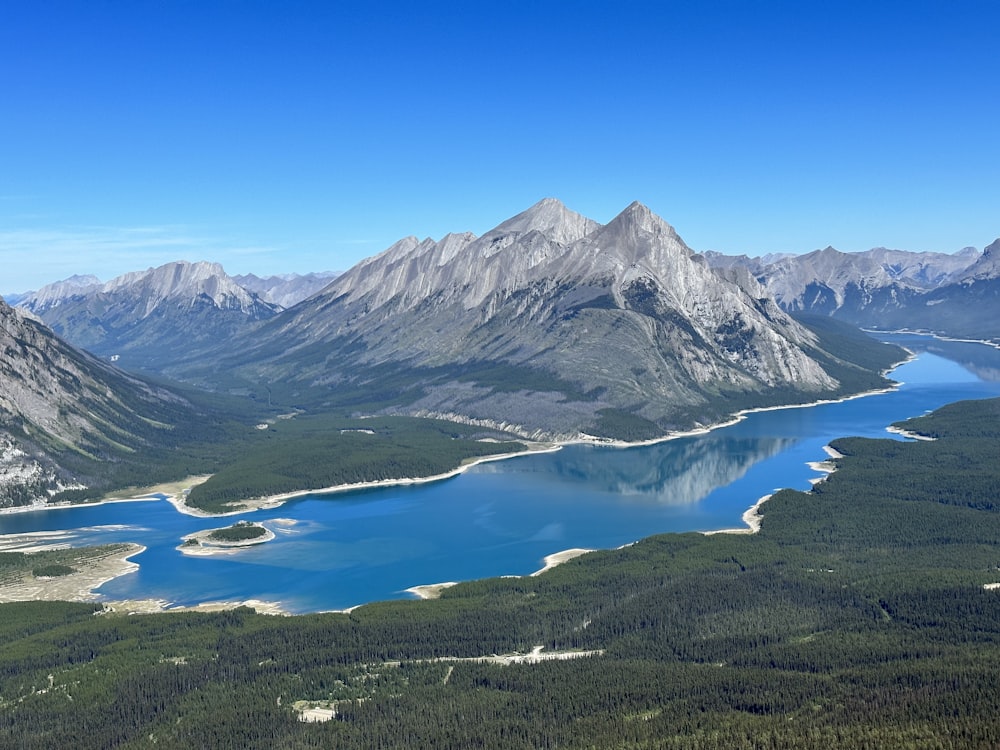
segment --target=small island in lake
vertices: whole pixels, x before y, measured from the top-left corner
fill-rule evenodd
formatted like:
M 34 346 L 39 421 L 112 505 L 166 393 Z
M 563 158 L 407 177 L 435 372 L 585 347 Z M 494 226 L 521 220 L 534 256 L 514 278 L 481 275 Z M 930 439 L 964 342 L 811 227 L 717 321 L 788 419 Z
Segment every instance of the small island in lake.
M 202 531 L 183 537 L 183 542 L 177 549 L 184 554 L 202 556 L 229 553 L 239 549 L 268 542 L 275 538 L 275 534 L 263 525 L 246 521 L 240 521 L 232 526 Z

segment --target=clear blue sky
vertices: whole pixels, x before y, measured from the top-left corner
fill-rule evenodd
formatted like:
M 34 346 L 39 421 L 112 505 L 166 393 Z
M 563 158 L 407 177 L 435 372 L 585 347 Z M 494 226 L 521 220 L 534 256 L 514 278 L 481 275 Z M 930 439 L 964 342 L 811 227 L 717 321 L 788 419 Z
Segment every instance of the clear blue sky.
M 703 1 L 671 2 L 334 2 L 239 0 L 81 0 L 77 2 L 7 0 L 0 9 L 0 292 L 24 291 L 78 272 L 105 278 L 177 259 L 218 260 L 231 273 L 342 270 L 409 234 L 438 237 L 451 230 L 481 233 L 548 195 L 603 223 L 637 199 L 671 223 L 692 248 L 733 253 L 804 252 L 831 244 L 847 252 L 880 246 L 952 252 L 970 244 L 981 248 L 1000 235 L 1000 3 L 995 0 L 924 2 Z

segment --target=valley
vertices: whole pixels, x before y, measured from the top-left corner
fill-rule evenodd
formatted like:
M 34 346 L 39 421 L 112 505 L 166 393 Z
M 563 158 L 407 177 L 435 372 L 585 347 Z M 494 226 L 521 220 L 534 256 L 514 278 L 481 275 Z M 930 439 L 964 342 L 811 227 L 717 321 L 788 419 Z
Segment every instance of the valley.
M 637 202 L 603 226 L 548 198 L 484 234 L 402 241 L 342 274 L 314 279 L 302 300 L 275 281 L 244 277 L 245 289 L 215 264 L 181 262 L 107 282 L 78 277 L 3 306 L 10 378 L 3 425 L 6 509 L 34 512 L 1 514 L 0 593 L 12 640 L 0 653 L 0 669 L 18 678 L 0 691 L 4 707 L 69 743 L 109 736 L 106 724 L 55 707 L 45 696 L 64 691 L 85 706 L 112 687 L 53 657 L 43 641 L 64 626 L 95 665 L 119 658 L 122 679 L 160 697 L 165 716 L 115 720 L 123 742 L 152 736 L 169 746 L 237 739 L 239 744 L 356 742 L 373 730 L 388 747 L 400 736 L 387 716 L 416 728 L 430 714 L 438 731 L 474 743 L 492 735 L 500 712 L 526 746 L 573 741 L 577 712 L 560 706 L 558 722 L 540 725 L 523 706 L 559 699 L 552 679 L 581 697 L 596 667 L 616 689 L 587 703 L 587 741 L 619 731 L 622 715 L 642 717 L 637 743 L 679 722 L 685 698 L 663 692 L 663 678 L 693 685 L 723 746 L 765 731 L 776 737 L 872 736 L 872 723 L 836 710 L 848 698 L 829 687 L 847 671 L 874 683 L 866 697 L 902 707 L 908 699 L 887 687 L 867 656 L 932 685 L 939 669 L 981 678 L 965 665 L 985 652 L 952 643 L 924 659 L 891 661 L 900 649 L 934 636 L 910 611 L 958 579 L 962 597 L 988 590 L 982 552 L 990 512 L 988 478 L 977 481 L 993 407 L 957 407 L 884 433 L 893 422 L 964 399 L 998 395 L 996 349 L 917 336 L 868 337 L 853 325 L 892 319 L 872 299 L 908 300 L 991 282 L 990 250 L 937 257 L 871 253 L 863 259 L 822 251 L 824 275 L 791 268 L 793 260 L 724 259 L 691 251 L 668 224 Z M 891 719 L 879 737 L 895 741 L 921 731 L 940 737 L 992 737 L 991 724 L 943 726 L 934 698 L 919 705 L 929 719 L 919 726 Z M 257 717 L 266 741 L 210 697 L 211 717 L 192 712 L 178 670 L 194 665 L 198 687 Z M 947 534 L 932 539 L 911 523 L 900 548 L 896 501 L 920 502 L 930 470 L 939 514 L 922 505 L 918 517 Z M 735 684 L 749 686 L 798 722 L 795 730 L 752 718 L 760 712 L 726 701 Z M 249 645 L 258 665 L 223 635 L 215 644 L 235 683 L 222 689 L 199 644 L 211 633 L 230 632 Z M 117 640 L 159 644 L 160 661 L 115 657 Z M 441 709 L 443 698 L 483 717 L 481 736 Z M 991 333 L 942 316 L 937 331 L 986 339 Z M 703 724 L 681 724 L 677 746 L 698 745 Z M 48 654 L 48 688 L 23 657 Z M 298 719 L 300 708 L 320 708 L 326 723 L 309 728 Z M 950 434 L 966 458 L 960 472 L 945 468 L 949 458 Z M 34 735 L 0 724 L 0 735 L 32 744 Z M 859 642 L 867 644 L 855 660 L 827 656 Z M 811 663 L 816 682 L 798 684 L 802 659 Z M 814 506 L 828 496 L 837 507 L 829 521 Z M 806 710 L 823 685 L 833 704 Z M 891 261 L 892 290 L 873 291 Z M 265 680 L 281 692 L 258 705 Z M 201 717 L 179 730 L 166 716 Z M 297 614 L 274 624 L 253 613 Z M 124 635 L 121 614 L 143 614 Z M 976 598 L 972 621 L 991 606 Z M 300 643 L 292 657 L 276 643 Z
M 225 565 L 215 566 L 208 557 L 178 559 L 177 547 L 190 535 L 208 533 L 223 525 L 211 514 L 182 505 L 184 485 L 160 488 L 175 504 L 153 498 L 138 502 L 88 506 L 0 517 L 0 531 L 42 534 L 59 532 L 56 544 L 79 546 L 138 542 L 148 549 L 135 559 L 141 570 L 107 584 L 98 591 L 104 601 L 154 599 L 186 607 L 217 601 L 263 601 L 291 612 L 346 609 L 373 600 L 403 597 L 416 585 L 508 574 L 526 575 L 539 569 L 544 558 L 567 548 L 607 549 L 629 544 L 656 532 L 709 531 L 742 527 L 746 509 L 778 486 L 806 488 L 820 475 L 813 465 L 827 456 L 822 447 L 844 434 L 883 437 L 887 424 L 956 400 L 1000 395 L 996 380 L 976 376 L 969 368 L 969 350 L 983 349 L 978 366 L 985 375 L 999 355 L 987 347 L 937 342 L 927 337 L 894 337 L 920 355 L 891 374 L 904 384 L 878 394 L 810 406 L 754 411 L 727 425 L 637 447 L 582 443 L 471 466 L 459 474 L 429 482 L 387 481 L 340 487 L 336 493 L 303 492 L 294 497 L 267 497 L 261 503 L 220 506 L 228 521 L 259 523 L 275 537 L 266 544 L 221 557 Z M 327 429 L 345 441 L 376 440 L 378 435 Z M 259 457 L 248 453 L 248 463 L 234 475 L 248 474 Z M 385 427 L 376 420 L 367 420 L 376 434 Z
M 451 234 L 438 241 L 407 238 L 342 274 L 297 279 L 300 300 L 287 309 L 258 295 L 281 288 L 284 301 L 294 301 L 292 289 L 254 277 L 259 293 L 242 287 L 217 264 L 179 262 L 101 282 L 92 277 L 75 277 L 20 297 L 17 309 L 6 308 L 15 342 L 25 340 L 38 315 L 69 341 L 90 350 L 87 366 L 143 384 L 164 403 L 142 418 L 159 429 L 156 439 L 97 427 L 107 445 L 101 452 L 75 452 L 6 433 L 10 464 L 7 507 L 94 500 L 116 490 L 202 474 L 213 475 L 187 497 L 192 508 L 227 513 L 225 504 L 349 484 L 434 476 L 456 470 L 468 459 L 523 450 L 525 444 L 588 441 L 642 442 L 723 422 L 742 410 L 839 398 L 886 386 L 882 373 L 902 354 L 826 317 L 794 318 L 781 310 L 748 273 L 715 272 L 663 220 L 635 202 L 605 226 L 575 213 L 553 198 L 544 200 L 482 235 Z M 67 382 L 52 401 L 78 402 L 77 385 Z M 45 495 L 38 491 L 41 467 L 50 465 Z M 381 419 L 373 441 L 360 437 Z
M 0 12 L 0 750 L 765 750 L 954 750 L 1000 748 L 1000 276 L 997 2 L 861 3 L 520 2 L 451 3 L 85 2 L 2 4 Z

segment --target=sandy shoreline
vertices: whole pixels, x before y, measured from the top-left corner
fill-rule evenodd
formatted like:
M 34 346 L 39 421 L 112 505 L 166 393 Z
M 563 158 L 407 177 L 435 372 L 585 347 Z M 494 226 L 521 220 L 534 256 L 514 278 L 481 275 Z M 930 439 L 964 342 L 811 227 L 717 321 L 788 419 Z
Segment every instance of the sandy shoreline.
M 99 500 L 89 502 L 73 503 L 65 502 L 53 504 L 46 503 L 0 509 L 0 515 L 86 507 L 93 507 L 123 503 L 150 502 L 158 502 L 165 499 L 181 512 L 188 512 L 177 506 L 183 502 L 183 497 L 193 487 L 207 480 L 212 475 L 198 475 L 167 483 L 141 488 L 134 487 L 113 492 Z M 199 515 L 193 508 L 189 515 Z M 211 514 L 200 514 L 207 516 Z
M 54 503 L 39 503 L 23 506 L 0 508 L 0 515 L 9 515 L 32 512 L 104 505 L 124 503 L 149 502 L 161 501 L 161 497 L 153 496 L 154 493 L 145 493 L 135 497 L 125 498 L 103 499 L 91 502 L 73 503 L 66 502 Z
M 546 555 L 542 561 L 546 564 L 534 572 L 528 574 L 528 578 L 539 576 L 543 573 L 569 560 L 595 550 L 575 547 L 571 549 L 565 549 L 560 552 L 554 552 L 550 555 Z M 403 589 L 407 594 L 412 594 L 419 599 L 437 599 L 445 589 L 458 585 L 458 581 L 446 581 L 442 583 L 426 583 L 419 586 L 411 586 L 407 589 Z M 514 578 L 521 578 L 525 576 L 510 576 Z
M 909 439 L 923 441 L 933 441 L 937 439 L 935 438 L 893 426 L 888 426 L 885 431 L 894 434 L 896 434 Z
M 20 572 L 0 584 L 0 602 L 29 601 L 58 601 L 97 602 L 101 598 L 93 591 L 105 583 L 123 575 L 137 571 L 140 566 L 128 559 L 146 550 L 144 546 L 136 544 L 118 544 L 115 551 L 107 551 L 101 548 L 81 548 L 79 554 L 66 563 L 71 567 L 80 566 L 73 573 L 55 577 L 35 577 L 30 570 Z M 52 550 L 58 547 L 45 547 Z M 31 554 L 22 548 L 20 551 Z
M 442 582 L 442 583 L 418 585 L 403 590 L 407 593 L 410 593 L 422 600 L 436 599 L 440 597 L 442 591 L 447 588 L 457 585 L 459 582 Z
M 107 582 L 139 570 L 139 564 L 129 559 L 146 550 L 144 546 L 132 543 L 110 545 L 114 550 L 89 547 L 79 549 L 79 553 L 65 563 L 77 569 L 71 574 L 53 577 L 35 577 L 30 570 L 21 571 L 0 582 L 0 603 L 31 601 L 63 601 L 101 604 L 106 612 L 134 614 L 187 611 L 213 612 L 247 606 L 262 614 L 288 614 L 279 603 L 256 600 L 207 602 L 191 606 L 177 606 L 163 599 L 105 600 L 95 591 Z M 3 551 L 16 551 L 30 554 L 36 551 L 66 549 L 67 545 L 59 544 L 63 532 L 35 532 L 2 537 Z
M 307 489 L 241 501 L 242 509 L 219 514 L 208 514 L 186 506 L 182 508 L 175 505 L 182 512 L 211 517 L 233 515 L 261 509 L 278 507 L 291 500 L 312 495 L 328 495 L 367 489 L 421 484 L 441 481 L 455 477 L 480 464 L 531 455 L 553 452 L 561 449 L 562 444 L 550 445 L 545 444 L 538 447 L 512 453 L 495 454 L 472 459 L 449 471 L 434 475 L 422 477 L 410 477 L 343 484 L 319 489 Z
M 538 576 L 565 562 L 595 550 L 580 548 L 572 548 L 548 555 L 543 558 L 544 566 L 540 569 L 526 576 L 533 577 Z M 417 585 L 403 590 L 421 599 L 438 599 L 444 589 L 457 585 L 459 582 L 442 582 L 443 583 Z M 510 576 L 517 578 L 524 576 Z
M 829 459 L 821 461 L 813 461 L 806 463 L 810 468 L 820 473 L 821 475 L 810 480 L 810 484 L 815 485 L 823 481 L 832 473 L 836 470 L 836 465 L 833 461 L 844 456 L 829 445 L 824 445 L 823 449 L 827 454 Z
M 572 548 L 548 555 L 543 559 L 544 567 L 530 574 L 531 577 L 536 577 L 557 566 L 576 557 L 592 552 L 594 550 L 581 548 Z
M 743 513 L 741 517 L 746 526 L 741 528 L 736 528 L 712 530 L 701 532 L 704 535 L 709 536 L 719 534 L 754 534 L 760 531 L 763 516 L 760 512 L 761 506 L 773 496 L 773 493 L 765 495 L 760 498 L 749 508 Z
M 239 601 L 224 601 L 204 602 L 196 605 L 186 606 L 176 606 L 165 600 L 141 599 L 137 600 L 104 601 L 100 602 L 106 612 L 121 614 L 152 614 L 178 612 L 215 612 L 226 611 L 246 606 L 259 614 L 288 616 L 291 614 L 282 608 L 280 602 L 270 602 L 254 599 Z

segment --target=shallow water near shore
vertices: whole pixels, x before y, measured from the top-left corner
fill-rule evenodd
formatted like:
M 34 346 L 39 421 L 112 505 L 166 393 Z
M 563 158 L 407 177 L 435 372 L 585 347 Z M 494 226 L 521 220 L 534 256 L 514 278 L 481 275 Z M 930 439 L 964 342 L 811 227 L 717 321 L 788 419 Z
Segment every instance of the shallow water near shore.
M 66 530 L 72 546 L 128 541 L 148 548 L 133 559 L 141 568 L 102 586 L 97 592 L 106 599 L 163 599 L 177 605 L 255 599 L 278 602 L 290 613 L 340 609 L 370 601 L 411 596 L 404 590 L 415 585 L 501 575 L 525 575 L 542 568 L 544 556 L 568 548 L 613 548 L 661 532 L 703 531 L 742 527 L 741 514 L 760 497 L 784 486 L 806 490 L 819 474 L 807 464 L 827 458 L 822 446 L 841 436 L 891 437 L 886 426 L 957 400 L 1000 396 L 1000 351 L 984 345 L 941 341 L 914 335 L 879 336 L 917 351 L 918 358 L 899 367 L 891 376 L 904 383 L 898 390 L 832 404 L 757 412 L 727 427 L 650 446 L 623 449 L 574 444 L 559 451 L 482 464 L 457 477 L 428 484 L 382 488 L 298 499 L 276 508 L 225 518 L 201 518 L 180 514 L 165 500 L 66 508 L 0 516 L 0 534 Z M 244 519 L 261 523 L 277 535 L 272 542 L 213 557 L 188 557 L 175 549 L 185 535 Z

